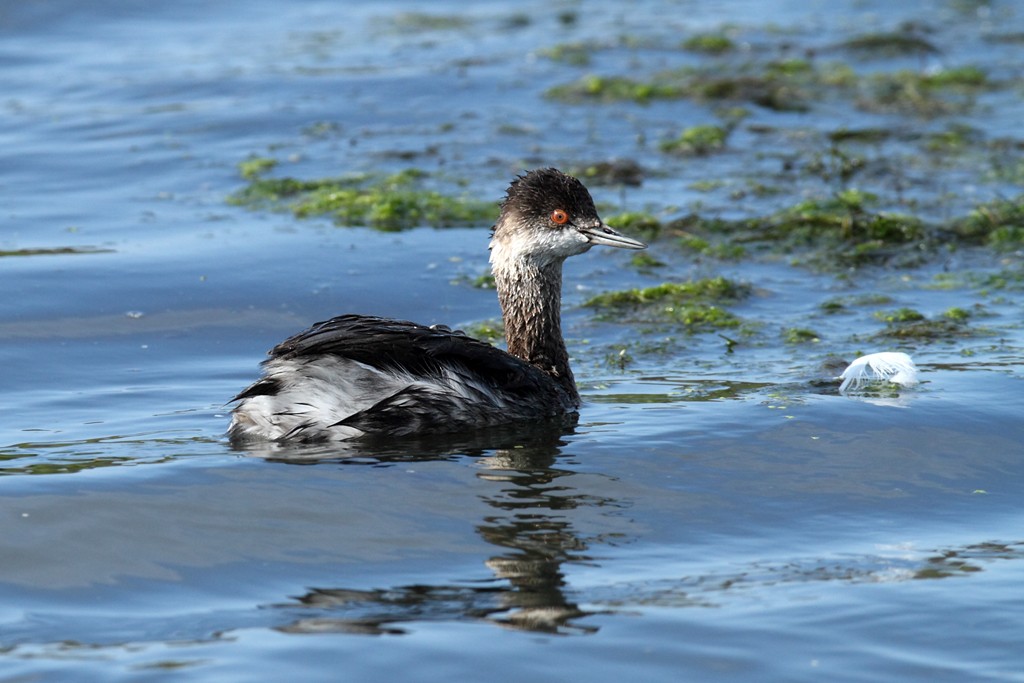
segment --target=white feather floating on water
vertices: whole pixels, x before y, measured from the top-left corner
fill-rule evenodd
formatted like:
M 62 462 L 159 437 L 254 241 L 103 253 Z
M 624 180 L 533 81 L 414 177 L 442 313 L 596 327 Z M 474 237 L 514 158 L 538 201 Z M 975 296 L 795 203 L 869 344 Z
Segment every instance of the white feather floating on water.
M 851 390 L 856 391 L 864 384 L 875 381 L 886 381 L 906 387 L 915 386 L 919 381 L 918 376 L 919 372 L 910 356 L 901 352 L 880 352 L 859 357 L 849 365 L 840 376 L 843 381 L 839 388 L 840 394 Z

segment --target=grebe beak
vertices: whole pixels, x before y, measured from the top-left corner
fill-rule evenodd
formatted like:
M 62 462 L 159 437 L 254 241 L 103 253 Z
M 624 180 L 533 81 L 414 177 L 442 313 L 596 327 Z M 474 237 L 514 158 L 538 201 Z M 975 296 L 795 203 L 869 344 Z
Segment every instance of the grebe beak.
M 606 225 L 602 222 L 595 225 L 578 228 L 579 232 L 585 236 L 591 244 L 630 249 L 644 249 L 648 246 L 642 242 L 626 236 L 618 232 Z

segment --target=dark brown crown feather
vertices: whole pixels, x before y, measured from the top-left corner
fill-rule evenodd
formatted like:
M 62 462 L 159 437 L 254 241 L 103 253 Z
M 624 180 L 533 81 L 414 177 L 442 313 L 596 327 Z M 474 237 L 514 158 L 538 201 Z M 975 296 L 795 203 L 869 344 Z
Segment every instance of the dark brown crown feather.
M 501 204 L 502 216 L 516 215 L 522 218 L 540 218 L 547 219 L 553 211 L 560 209 L 569 213 L 571 223 L 597 219 L 597 211 L 589 191 L 579 180 L 554 168 L 544 168 L 530 171 L 514 179 L 508 188 L 506 196 Z

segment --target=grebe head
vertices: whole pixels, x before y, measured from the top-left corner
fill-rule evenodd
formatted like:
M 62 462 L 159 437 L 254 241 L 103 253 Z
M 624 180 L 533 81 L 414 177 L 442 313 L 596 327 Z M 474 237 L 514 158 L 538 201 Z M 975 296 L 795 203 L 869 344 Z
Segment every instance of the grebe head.
M 491 248 L 491 263 L 506 259 L 520 259 L 543 265 L 562 261 L 567 257 L 583 253 L 596 244 L 621 248 L 644 249 L 646 244 L 620 234 L 603 223 L 598 214 L 590 194 L 581 181 L 552 168 L 531 171 L 513 180 L 501 207 L 501 213 L 492 233 Z

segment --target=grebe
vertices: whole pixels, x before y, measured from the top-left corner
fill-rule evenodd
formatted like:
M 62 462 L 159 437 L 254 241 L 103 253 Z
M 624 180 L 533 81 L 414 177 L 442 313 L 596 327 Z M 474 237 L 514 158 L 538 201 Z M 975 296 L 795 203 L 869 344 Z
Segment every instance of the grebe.
M 398 436 L 450 432 L 530 420 L 541 420 L 577 411 L 580 401 L 560 327 L 562 264 L 566 258 L 588 251 L 594 244 L 641 250 L 647 245 L 620 234 L 602 223 L 589 192 L 579 180 L 552 168 L 531 171 L 511 181 L 490 239 L 490 261 L 503 316 L 508 352 L 443 326 L 423 326 L 409 322 L 362 315 L 346 314 L 317 324 L 277 345 L 263 364 L 264 376 L 236 396 L 229 436 L 236 441 L 335 441 L 370 435 Z

